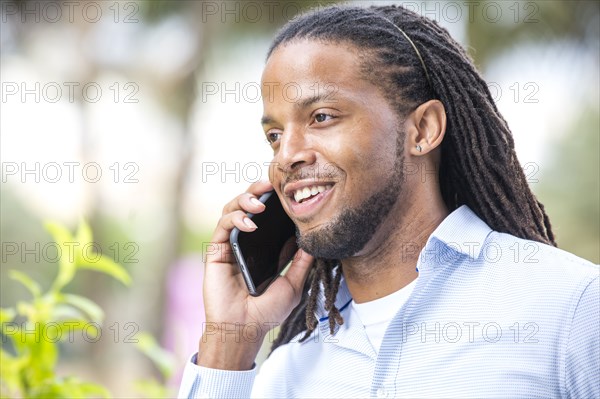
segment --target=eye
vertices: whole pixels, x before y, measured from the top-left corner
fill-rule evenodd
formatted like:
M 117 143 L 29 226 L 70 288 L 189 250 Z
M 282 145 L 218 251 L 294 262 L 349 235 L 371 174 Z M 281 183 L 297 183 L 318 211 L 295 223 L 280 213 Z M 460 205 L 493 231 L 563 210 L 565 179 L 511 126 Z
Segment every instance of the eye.
M 267 132 L 266 135 L 266 141 L 271 145 L 275 143 L 280 139 L 281 135 L 281 133 L 279 132 Z
M 334 118 L 332 115 L 324 113 L 319 113 L 315 115 L 314 120 L 319 123 L 321 123 Z

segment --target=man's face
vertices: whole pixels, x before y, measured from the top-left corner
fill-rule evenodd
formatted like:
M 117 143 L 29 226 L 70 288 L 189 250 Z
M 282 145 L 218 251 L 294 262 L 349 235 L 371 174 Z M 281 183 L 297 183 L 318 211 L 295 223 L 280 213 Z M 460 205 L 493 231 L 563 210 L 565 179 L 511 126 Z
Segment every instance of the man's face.
M 404 134 L 399 133 L 401 122 L 378 88 L 361 77 L 358 50 L 352 46 L 312 41 L 299 41 L 284 45 L 273 52 L 267 63 L 262 78 L 262 91 L 264 110 L 263 123 L 264 131 L 274 150 L 274 157 L 270 172 L 270 179 L 286 210 L 297 226 L 300 246 L 313 256 L 332 259 L 342 259 L 360 253 L 385 222 L 399 197 L 402 179 L 403 142 Z

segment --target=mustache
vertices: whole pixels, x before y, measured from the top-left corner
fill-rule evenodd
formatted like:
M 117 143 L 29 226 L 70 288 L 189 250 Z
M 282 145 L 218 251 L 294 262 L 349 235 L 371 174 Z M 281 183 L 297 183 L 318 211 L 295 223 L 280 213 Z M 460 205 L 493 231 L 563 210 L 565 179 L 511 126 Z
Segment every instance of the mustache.
M 332 163 L 327 163 L 323 165 L 314 164 L 291 171 L 288 169 L 283 171 L 283 180 L 284 184 L 295 182 L 301 180 L 306 180 L 311 179 L 324 181 L 327 180 L 338 180 L 339 176 L 341 176 L 341 169 Z

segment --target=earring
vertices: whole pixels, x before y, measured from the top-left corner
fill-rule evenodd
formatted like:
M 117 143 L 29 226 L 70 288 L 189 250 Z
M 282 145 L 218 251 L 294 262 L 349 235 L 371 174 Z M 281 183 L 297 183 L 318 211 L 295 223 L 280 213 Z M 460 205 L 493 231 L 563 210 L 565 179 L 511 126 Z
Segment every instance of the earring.
M 422 148 L 421 146 L 417 144 L 416 147 L 416 148 L 418 152 L 422 152 Z

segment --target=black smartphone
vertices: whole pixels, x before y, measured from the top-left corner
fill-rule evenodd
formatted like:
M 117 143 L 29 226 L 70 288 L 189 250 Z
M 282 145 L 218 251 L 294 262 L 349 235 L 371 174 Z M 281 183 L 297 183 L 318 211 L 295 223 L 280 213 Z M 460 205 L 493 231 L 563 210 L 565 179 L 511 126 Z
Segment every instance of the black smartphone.
M 290 262 L 297 250 L 296 235 L 296 228 L 293 222 L 286 214 L 278 197 L 273 190 L 262 195 L 259 200 L 265 204 L 265 210 L 261 213 L 256 214 L 248 213 L 248 217 L 259 227 L 254 232 L 244 232 L 234 227 L 230 235 L 230 243 L 250 294 L 254 296 L 258 296 L 265 292 L 269 285 L 277 278 Z

